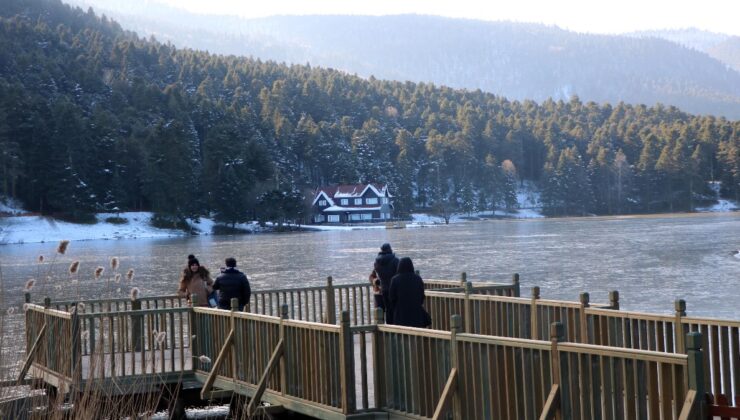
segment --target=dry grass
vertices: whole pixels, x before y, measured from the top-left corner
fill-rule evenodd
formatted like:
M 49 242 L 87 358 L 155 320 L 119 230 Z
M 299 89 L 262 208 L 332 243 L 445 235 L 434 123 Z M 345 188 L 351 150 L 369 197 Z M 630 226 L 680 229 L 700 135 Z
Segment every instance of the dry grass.
M 120 316 L 114 319 L 116 308 L 103 305 L 93 306 L 80 303 L 60 307 L 61 312 L 45 312 L 42 307 L 32 304 L 23 304 L 24 296 L 5 296 L 2 271 L 0 266 L 0 302 L 3 308 L 0 312 L 0 366 L 4 367 L 4 386 L 0 387 L 0 418 L 61 419 L 91 419 L 148 418 L 159 409 L 172 407 L 179 393 L 179 380 L 170 385 L 157 368 L 163 362 L 157 357 L 177 341 L 162 330 L 143 341 L 141 354 L 146 355 L 142 367 L 149 375 L 132 375 L 113 378 L 111 372 L 121 368 L 113 366 L 121 361 L 112 355 L 118 352 L 133 350 L 132 344 L 127 348 L 114 340 L 135 340 L 133 333 L 128 332 L 123 339 L 122 331 L 132 327 L 125 322 L 133 317 Z M 103 278 L 105 270 L 102 266 L 96 268 L 91 279 L 79 280 L 80 261 L 74 260 L 57 274 L 59 259 L 69 251 L 70 241 L 61 241 L 52 258 L 48 259 L 41 255 L 36 260 L 36 278 L 26 280 L 24 291 L 45 296 L 52 290 L 57 299 L 76 301 L 81 299 L 79 284 L 84 281 L 88 290 L 100 290 L 103 298 L 120 297 L 120 288 L 113 290 L 121 280 L 119 257 L 110 258 L 110 276 Z M 35 353 L 34 362 L 70 378 L 77 378 L 57 389 L 46 387 L 45 398 L 30 398 L 34 393 L 30 387 L 8 381 L 20 375 L 19 353 L 25 347 L 27 352 L 37 338 L 31 333 L 40 331 L 42 325 L 46 325 L 46 332 L 39 341 L 39 352 Z M 134 270 L 130 267 L 126 273 L 131 299 L 140 299 L 140 290 L 133 285 Z M 31 332 L 26 338 L 17 326 L 31 322 L 24 330 Z M 18 400 L 13 404 L 2 403 L 13 398 Z M 75 354 L 71 349 L 76 347 L 82 350 Z M 138 392 L 127 393 L 128 386 Z M 87 316 L 93 312 L 100 314 L 96 317 Z M 22 304 L 24 311 L 16 310 Z M 12 322 L 14 329 L 7 329 Z M 110 317 L 103 314 L 112 311 Z M 67 287 L 76 283 L 76 287 Z

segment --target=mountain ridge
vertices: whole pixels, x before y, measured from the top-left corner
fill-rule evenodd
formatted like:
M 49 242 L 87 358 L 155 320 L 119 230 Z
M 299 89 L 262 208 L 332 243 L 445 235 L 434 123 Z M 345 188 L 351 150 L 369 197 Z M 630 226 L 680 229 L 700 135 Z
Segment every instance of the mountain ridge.
M 735 119 L 740 118 L 740 73 L 703 51 L 695 50 L 662 38 L 577 33 L 553 26 L 532 23 L 494 22 L 423 15 L 357 16 L 328 15 L 282 16 L 252 19 L 194 14 L 160 5 L 154 2 L 147 17 L 116 12 L 115 17 L 130 29 L 174 44 L 218 53 L 257 57 L 264 60 L 335 68 L 367 78 L 371 76 L 382 79 L 430 83 L 464 89 L 477 89 L 518 100 L 568 100 L 571 95 L 597 102 L 674 105 L 691 113 L 721 115 Z

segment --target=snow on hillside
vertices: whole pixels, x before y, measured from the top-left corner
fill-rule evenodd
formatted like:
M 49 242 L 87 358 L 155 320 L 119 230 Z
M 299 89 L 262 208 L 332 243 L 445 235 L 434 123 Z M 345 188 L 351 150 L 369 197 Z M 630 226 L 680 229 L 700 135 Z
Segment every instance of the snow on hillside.
M 77 224 L 55 220 L 49 217 L 35 216 L 10 217 L 0 219 L 0 244 L 15 243 L 48 242 L 56 242 L 64 239 L 69 240 L 115 239 L 126 238 L 150 238 L 180 236 L 185 235 L 183 231 L 171 229 L 160 229 L 152 227 L 150 223 L 152 214 L 147 212 L 133 212 L 129 213 L 121 213 L 118 217 L 126 220 L 126 224 L 113 224 L 105 222 L 106 218 L 114 216 L 113 214 L 98 214 L 98 224 Z

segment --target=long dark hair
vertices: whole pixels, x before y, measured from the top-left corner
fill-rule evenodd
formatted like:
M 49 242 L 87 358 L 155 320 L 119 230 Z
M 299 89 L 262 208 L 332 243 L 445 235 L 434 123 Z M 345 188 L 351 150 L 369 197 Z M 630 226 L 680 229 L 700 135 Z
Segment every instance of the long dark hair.
M 409 273 L 413 273 L 415 272 L 413 263 L 410 257 L 402 257 L 399 261 L 397 272 L 397 274 Z

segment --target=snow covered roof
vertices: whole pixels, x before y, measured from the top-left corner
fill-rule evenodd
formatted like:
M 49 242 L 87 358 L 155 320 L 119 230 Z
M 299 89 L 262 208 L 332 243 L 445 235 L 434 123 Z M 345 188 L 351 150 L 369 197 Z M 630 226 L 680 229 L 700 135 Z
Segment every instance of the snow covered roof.
M 314 205 L 322 194 L 334 205 L 333 199 L 346 198 L 361 198 L 369 188 L 371 190 L 379 197 L 393 197 L 388 191 L 387 184 L 369 183 L 371 184 L 345 184 L 322 187 L 316 191 L 316 196 L 313 202 Z
M 322 210 L 324 212 L 329 212 L 352 211 L 371 211 L 376 210 L 378 211 L 382 208 L 378 206 L 370 207 L 346 207 L 334 205 Z

